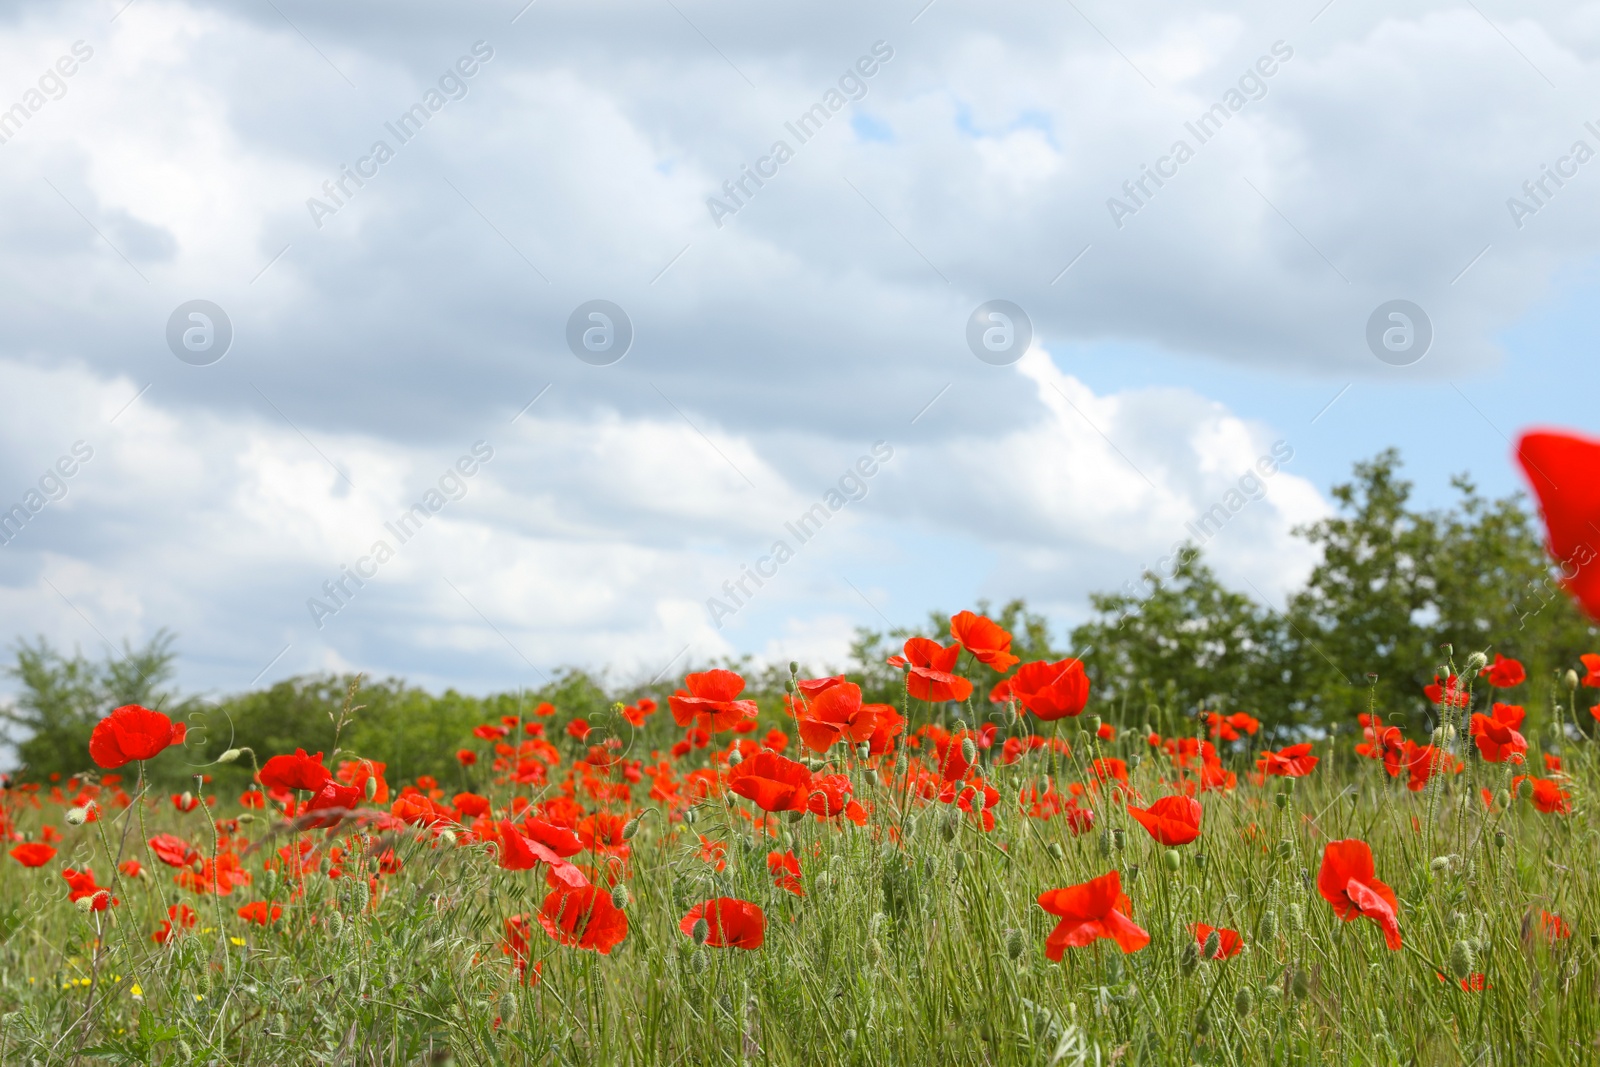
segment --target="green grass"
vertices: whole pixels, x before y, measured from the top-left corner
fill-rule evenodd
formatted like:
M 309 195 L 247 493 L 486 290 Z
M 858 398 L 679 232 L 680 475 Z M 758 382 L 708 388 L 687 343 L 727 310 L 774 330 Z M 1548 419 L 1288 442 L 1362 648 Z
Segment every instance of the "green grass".
M 611 870 L 626 871 L 628 938 L 608 956 L 559 945 L 534 925 L 529 955 L 543 964 L 537 984 L 522 983 L 501 945 L 506 917 L 537 912 L 547 890 L 543 871 L 502 871 L 486 844 L 347 824 L 331 836 L 348 850 L 341 879 L 310 873 L 300 890 L 262 866 L 295 840 L 330 844 L 326 830 L 292 832 L 269 810 L 246 815 L 237 846 L 255 882 L 220 898 L 182 890 L 142 842 L 164 831 L 213 853 L 215 819 L 240 815 L 232 795 L 185 815 L 153 795 L 119 808 L 102 787 L 100 821 L 72 827 L 45 790 L 5 794 L 16 831 L 34 840 L 47 823 L 64 833 L 56 858 L 37 870 L 0 857 L 0 1063 L 11 1064 L 1191 1064 L 1567 1064 L 1600 1059 L 1600 850 L 1589 817 L 1599 769 L 1592 743 L 1546 725 L 1527 756 L 1533 768 L 1559 746 L 1572 813 L 1541 814 L 1527 798 L 1487 812 L 1477 790 L 1507 788 L 1511 770 L 1479 761 L 1457 735 L 1464 773 L 1438 775 L 1419 793 L 1353 752 L 1351 734 L 1316 743 L 1320 766 L 1298 783 L 1250 781 L 1253 751 L 1224 753 L 1239 779 L 1233 792 L 1203 792 L 1203 834 L 1172 860 L 1104 789 L 1085 793 L 1098 818 L 1089 833 L 1019 814 L 1018 793 L 1052 775 L 1061 787 L 1093 781 L 1085 762 L 1095 754 L 1138 760 L 1129 784 L 1147 802 L 1167 793 L 1175 768 L 1128 722 L 1113 742 L 1090 741 L 1073 719 L 1061 724 L 1072 758 L 1040 750 L 1007 767 L 992 763 L 1008 734 L 1052 729 L 1023 715 L 980 756 L 977 774 L 1001 792 L 992 832 L 953 806 L 908 793 L 892 758 L 861 760 L 837 746 L 827 769 L 848 775 L 870 815 L 864 827 L 841 819 L 753 820 L 751 804 L 727 792 L 686 808 L 646 799 L 647 776 L 619 812 L 654 808 Z M 1107 940 L 1047 962 L 1043 944 L 1055 923 L 1035 898 L 1117 869 L 1151 944 L 1126 957 Z M 1325 842 L 1346 837 L 1371 843 L 1379 877 L 1398 892 L 1404 949 L 1390 952 L 1373 922 L 1340 922 L 1315 887 Z M 766 944 L 755 950 L 700 948 L 677 925 L 693 904 L 719 894 L 756 902 L 766 911 Z M 115 880 L 116 908 L 88 913 L 69 902 L 61 868 L 92 866 L 101 883 L 129 856 L 147 873 Z M 1198 961 L 1191 925 L 1201 922 L 1242 932 L 1244 952 L 1227 960 Z M 800 859 L 804 898 L 773 887 L 767 851 L 792 849 Z M 198 924 L 162 945 L 150 939 L 172 903 L 194 907 Z M 664 712 L 647 721 L 628 758 L 681 737 Z M 481 788 L 499 811 L 516 794 L 543 798 L 559 791 L 492 783 L 482 765 Z M 272 899 L 284 915 L 267 929 L 239 919 L 240 905 Z M 1453 952 L 1490 986 L 1471 992 L 1450 979 Z M 1540 912 L 1560 914 L 1573 933 L 1554 941 L 1541 933 Z M 586 750 L 552 727 L 564 747 L 554 784 Z M 726 845 L 723 871 L 702 859 L 701 837 Z M 941 710 L 910 703 L 908 734 Z M 700 766 L 716 746 L 686 756 L 676 772 Z M 908 750 L 910 771 L 927 764 L 921 749 Z

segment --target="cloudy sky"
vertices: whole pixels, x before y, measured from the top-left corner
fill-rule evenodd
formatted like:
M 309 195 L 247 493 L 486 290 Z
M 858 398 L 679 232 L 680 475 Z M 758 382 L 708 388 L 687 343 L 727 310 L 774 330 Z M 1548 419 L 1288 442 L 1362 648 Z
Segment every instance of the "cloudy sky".
M 1531 422 L 1595 429 L 1596 240 L 1600 219 L 1600 4 L 1532 0 L 980 3 L 976 0 L 749 4 L 715 0 L 418 2 L 12 0 L 0 16 L 0 449 L 0 637 L 43 635 L 90 652 L 167 627 L 179 633 L 184 689 L 222 694 L 310 670 L 358 669 L 475 691 L 530 684 L 568 663 L 644 678 L 728 653 L 839 663 L 853 627 L 919 622 L 928 610 L 1024 596 L 1064 629 L 1084 617 L 1088 591 L 1117 587 L 1157 561 L 1273 447 L 1292 457 L 1206 546 L 1230 584 L 1276 602 L 1310 566 L 1290 528 L 1327 513 L 1329 490 L 1359 458 L 1399 445 L 1425 502 L 1445 503 L 1449 474 L 1466 469 L 1495 494 L 1517 490 L 1506 439 Z M 820 502 L 828 521 L 804 543 L 789 527 Z M 1011 329 L 974 313 L 992 299 L 1017 306 Z

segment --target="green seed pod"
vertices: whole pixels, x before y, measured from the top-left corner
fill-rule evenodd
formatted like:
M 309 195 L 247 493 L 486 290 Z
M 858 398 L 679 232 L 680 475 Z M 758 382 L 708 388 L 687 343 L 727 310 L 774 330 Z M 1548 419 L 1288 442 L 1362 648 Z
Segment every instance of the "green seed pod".
M 1198 946 L 1192 940 L 1186 942 L 1180 953 L 1180 966 L 1183 974 L 1189 976 L 1194 974 L 1198 966 L 1200 957 Z
M 791 661 L 789 664 L 789 673 L 793 676 L 797 676 L 799 671 L 799 665 L 797 661 Z
M 1508 790 L 1502 788 L 1495 796 L 1496 805 L 1503 810 L 1509 807 L 1511 800 L 1511 796 Z
M 1290 798 L 1288 794 L 1284 792 L 1279 792 L 1274 795 L 1274 805 L 1281 810 L 1286 808 Z
M 1020 929 L 1012 928 L 1006 931 L 1006 950 L 1008 958 L 1013 961 L 1017 960 L 1022 954 L 1024 947 L 1023 933 Z
M 1496 830 L 1494 836 L 1494 842 L 1497 849 L 1503 849 L 1507 840 L 1507 833 L 1503 830 Z
M 1177 872 L 1181 866 L 1181 855 L 1174 849 L 1168 849 L 1165 853 L 1163 858 L 1166 868 L 1172 872 Z
M 1303 1000 L 1309 995 L 1311 987 L 1311 980 L 1309 975 L 1303 970 L 1296 969 L 1291 981 L 1291 989 L 1295 998 Z
M 692 973 L 699 974 L 705 971 L 709 962 L 706 953 L 702 952 L 693 952 L 688 959 L 688 964 Z
M 1206 865 L 1206 854 L 1202 853 L 1196 853 L 1193 857 L 1193 861 L 1196 867 L 1203 870 Z
M 793 694 L 795 691 L 795 685 L 793 679 L 786 679 L 784 685 L 786 692 Z
M 1125 843 L 1125 831 L 1120 827 L 1116 827 L 1111 830 L 1110 835 L 1112 848 L 1117 851 L 1123 850 Z
M 1221 954 L 1221 945 L 1220 932 L 1214 928 L 1208 935 L 1200 954 L 1203 959 L 1214 960 Z
M 709 935 L 709 926 L 707 920 L 702 917 L 695 921 L 691 929 L 691 936 L 696 946 L 704 945 Z
M 625 883 L 619 883 L 612 888 L 610 896 L 613 905 L 620 910 L 627 909 L 631 899 L 629 889 Z
M 1084 728 L 1091 734 L 1097 734 L 1102 724 L 1102 721 L 1099 715 L 1092 714 L 1085 717 L 1083 721 Z
M 870 741 L 863 741 L 857 746 L 856 751 L 858 758 L 863 759 L 869 758 L 871 754 L 871 745 Z
M 1130 772 L 1137 771 L 1142 762 L 1142 756 L 1138 753 L 1134 753 L 1126 759 L 1127 766 Z
M 1254 1008 L 1254 996 L 1249 986 L 1241 986 L 1234 997 L 1234 1007 L 1236 1016 L 1241 1019 L 1248 1017 Z
M 1046 847 L 1047 854 L 1053 859 L 1057 861 L 1063 861 L 1065 853 L 1063 846 L 1058 842 L 1049 842 Z
M 1449 958 L 1449 964 L 1451 971 L 1458 980 L 1465 980 L 1472 972 L 1475 963 L 1473 948 L 1466 940 L 1459 940 L 1452 945 Z
M 880 780 L 877 771 L 871 768 L 867 768 L 863 773 L 863 779 L 869 787 L 878 787 Z

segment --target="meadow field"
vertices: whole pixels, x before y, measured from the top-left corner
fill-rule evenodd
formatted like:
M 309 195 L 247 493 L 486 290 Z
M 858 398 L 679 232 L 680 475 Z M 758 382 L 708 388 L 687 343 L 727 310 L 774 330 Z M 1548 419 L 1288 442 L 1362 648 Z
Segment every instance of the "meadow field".
M 619 691 L 569 671 L 536 692 L 432 696 L 393 680 L 296 679 L 212 706 L 160 690 L 173 660 L 165 637 L 94 663 L 24 643 L 10 672 L 24 690 L 5 718 L 28 729 L 0 805 L 0 1063 L 22 1065 L 553 1064 L 1568 1064 L 1600 1059 L 1600 837 L 1591 825 L 1600 771 L 1600 601 L 1588 560 L 1573 563 L 1598 512 L 1536 482 L 1548 537 L 1517 501 L 1482 502 L 1467 484 L 1453 513 L 1411 513 L 1391 456 L 1335 490 L 1344 512 L 1306 531 L 1323 560 L 1281 614 L 1223 589 L 1196 555 L 1136 597 L 1110 594 L 1070 637 L 1082 654 L 1051 652 L 1047 622 L 1018 603 L 933 618 L 917 632 L 861 633 L 851 670 L 830 674 L 729 664 Z M 1540 454 L 1568 487 L 1591 485 L 1600 443 L 1587 443 L 1574 467 Z

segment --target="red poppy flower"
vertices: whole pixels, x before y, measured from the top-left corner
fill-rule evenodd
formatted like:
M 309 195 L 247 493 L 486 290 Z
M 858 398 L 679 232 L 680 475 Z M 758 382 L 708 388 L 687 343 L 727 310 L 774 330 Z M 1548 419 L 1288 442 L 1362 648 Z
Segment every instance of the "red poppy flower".
M 69 887 L 69 900 L 75 903 L 81 899 L 90 899 L 92 911 L 105 911 L 108 907 L 116 905 L 121 902 L 110 895 L 108 890 L 97 885 L 91 868 L 80 869 L 66 868 L 61 872 Z
M 1392 950 L 1400 950 L 1402 943 L 1397 917 L 1398 903 L 1394 890 L 1376 878 L 1371 849 L 1365 842 L 1355 839 L 1329 842 L 1325 847 L 1322 864 L 1318 876 L 1318 890 L 1340 919 L 1350 922 L 1360 917 L 1369 918 L 1383 930 L 1387 945 Z
M 876 727 L 878 705 L 862 705 L 860 686 L 853 683 L 843 683 L 829 687 L 803 703 L 796 701 L 796 726 L 804 744 L 814 752 L 824 753 L 836 742 L 843 739 L 856 743 L 870 739 Z
M 488 813 L 491 807 L 489 798 L 470 792 L 463 792 L 455 795 L 452 799 L 452 805 L 462 818 L 473 818 Z
M 1552 941 L 1570 938 L 1572 932 L 1570 927 L 1559 915 L 1541 910 L 1540 917 L 1540 928 L 1547 940 Z
M 962 611 L 951 618 L 950 627 L 951 636 L 963 647 L 979 660 L 998 672 L 1005 672 L 1019 661 L 1019 657 L 1010 653 L 1012 635 L 991 619 L 968 611 Z
M 736 699 L 745 687 L 745 680 L 737 673 L 720 668 L 686 675 L 687 694 L 675 694 L 669 697 L 669 704 L 675 723 L 681 727 L 696 725 L 710 732 L 729 730 L 740 720 L 755 718 L 758 710 L 756 701 Z
M 799 896 L 805 896 L 800 878 L 800 870 L 797 858 L 792 851 L 780 852 L 774 850 L 769 852 L 767 859 L 767 865 L 775 887 Z
M 456 757 L 461 766 L 465 767 L 474 765 L 477 761 L 478 757 L 476 753 L 469 749 L 461 749 L 456 752 Z
M 37 842 L 31 842 L 18 845 L 11 849 L 9 853 L 13 859 L 25 867 L 32 868 L 39 868 L 56 856 L 57 850 L 50 845 Z
M 569 722 L 566 728 L 567 734 L 577 740 L 582 741 L 586 739 L 591 732 L 591 728 L 585 719 L 575 718 Z
M 354 786 L 344 786 L 331 779 L 323 783 L 317 793 L 301 811 L 302 815 L 320 811 L 327 813 L 315 817 L 304 823 L 307 828 L 331 827 L 338 824 L 347 813 L 354 810 L 364 798 L 363 790 Z
M 89 754 L 99 767 L 110 769 L 135 761 L 151 759 L 170 745 L 182 743 L 186 735 L 186 726 L 183 722 L 173 723 L 165 714 L 131 703 L 114 709 L 109 716 L 96 724 L 89 742 Z
M 1211 959 L 1224 959 L 1233 957 L 1242 951 L 1243 943 L 1240 934 L 1235 930 L 1223 928 L 1215 928 L 1203 923 L 1195 923 L 1193 929 L 1197 944 L 1202 950 L 1214 930 L 1219 936 L 1219 947 Z
M 531 840 L 543 845 L 562 858 L 568 858 L 583 850 L 584 846 L 577 833 L 566 827 L 529 815 L 519 825 L 521 832 Z
M 169 866 L 176 868 L 189 867 L 199 854 L 188 842 L 174 835 L 163 833 L 149 839 L 148 844 L 157 859 Z
M 1474 712 L 1470 721 L 1469 730 L 1483 759 L 1492 763 L 1512 762 L 1521 763 L 1527 750 L 1527 741 L 1517 729 L 1525 716 L 1525 710 L 1519 706 L 1494 703 L 1492 716 Z
M 280 905 L 274 904 L 269 905 L 267 901 L 255 901 L 240 907 L 237 912 L 238 916 L 246 921 L 265 926 L 281 917 L 283 909 Z
M 679 928 L 686 935 L 691 934 L 697 921 L 704 918 L 710 928 L 705 945 L 712 947 L 734 947 L 752 950 L 761 947 L 764 941 L 765 921 L 763 910 L 754 903 L 730 897 L 718 897 L 695 906 L 680 921 Z
M 1088 882 L 1068 887 L 1049 890 L 1038 897 L 1038 904 L 1048 913 L 1059 917 L 1060 921 L 1046 940 L 1046 956 L 1053 961 L 1061 961 L 1066 948 L 1086 946 L 1101 938 L 1113 940 L 1125 954 L 1137 951 L 1149 943 L 1151 936 L 1126 915 L 1129 903 L 1121 888 L 1120 872 L 1114 870 Z
M 1113 780 L 1125 783 L 1129 781 L 1128 771 L 1126 762 L 1119 758 L 1109 757 L 1095 759 L 1091 763 L 1091 770 L 1095 778 L 1101 781 Z
M 1510 688 L 1522 684 L 1526 679 L 1525 667 L 1517 660 L 1505 657 L 1497 653 L 1492 664 L 1483 671 L 1483 677 L 1489 685 L 1498 688 Z
M 895 745 L 895 738 L 903 733 L 907 720 L 892 707 L 884 704 L 864 705 L 864 709 L 871 709 L 875 715 L 875 726 L 869 741 L 869 755 L 876 756 L 883 755 L 893 752 Z
M 762 741 L 762 747 L 780 753 L 786 749 L 789 742 L 789 736 L 782 731 L 775 728 L 768 731 Z
M 488 741 L 495 741 L 507 735 L 510 730 L 504 725 L 482 724 L 473 728 L 473 734 L 480 739 Z
M 864 825 L 867 814 L 858 802 L 848 798 L 853 789 L 849 778 L 841 774 L 813 776 L 811 785 L 806 795 L 806 806 L 809 811 L 820 818 L 829 818 L 843 814 L 859 825 Z
M 542 961 L 534 962 L 530 972 L 529 944 L 531 928 L 529 915 L 523 914 L 507 917 L 504 922 L 505 935 L 500 946 L 502 954 L 512 957 L 519 976 L 525 984 L 532 985 L 537 983 L 542 973 Z
M 613 904 L 609 892 L 592 886 L 580 888 L 557 888 L 544 899 L 538 918 L 548 935 L 562 944 L 607 954 L 628 936 L 627 915 Z
M 1176 795 L 1157 799 L 1147 810 L 1129 806 L 1126 811 L 1143 826 L 1157 842 L 1168 847 L 1181 846 L 1192 842 L 1199 836 L 1202 808 L 1199 802 L 1188 796 Z
M 892 656 L 887 660 L 890 666 L 907 668 L 907 692 L 915 699 L 932 702 L 965 700 L 972 692 L 972 682 L 951 673 L 961 652 L 961 645 L 956 643 L 944 648 L 937 642 L 926 638 L 912 637 L 905 642 L 902 656 Z
M 198 921 L 198 914 L 186 904 L 169 906 L 167 919 L 163 920 L 160 928 L 151 934 L 151 940 L 159 944 L 165 944 L 183 930 L 194 927 Z
M 303 749 L 297 749 L 294 754 L 273 756 L 261 767 L 259 781 L 269 789 L 287 791 L 304 790 L 315 793 L 332 777 L 330 771 L 323 765 L 321 752 L 309 756 Z
M 1435 705 L 1447 705 L 1453 707 L 1465 707 L 1469 701 L 1469 694 L 1460 688 L 1460 677 L 1451 673 L 1442 684 L 1437 674 L 1432 683 L 1424 687 L 1425 696 Z
M 1277 752 L 1268 751 L 1261 754 L 1257 760 L 1257 768 L 1265 775 L 1281 776 L 1295 778 L 1302 777 L 1309 774 L 1319 761 L 1318 757 L 1310 755 L 1312 747 L 1311 743 L 1302 743 L 1288 746 Z
M 1571 810 L 1570 793 L 1561 789 L 1558 783 L 1552 779 L 1530 778 L 1532 782 L 1532 799 L 1537 810 L 1544 814 L 1569 814 Z M 1513 778 L 1513 789 L 1516 789 L 1522 778 Z
M 1081 660 L 1069 658 L 1057 662 L 1035 661 L 1023 665 L 1011 679 L 1011 694 L 1028 710 L 1044 721 L 1054 721 L 1080 714 L 1086 705 L 1090 690 L 1090 683 Z
M 729 770 L 727 777 L 728 786 L 735 794 L 750 800 L 766 812 L 805 811 L 812 782 L 812 774 L 805 766 L 768 750 L 762 750 Z
M 200 805 L 200 800 L 191 793 L 171 794 L 171 802 L 177 811 L 185 813 L 194 811 Z
M 1579 658 L 1587 673 L 1582 679 L 1581 684 L 1586 687 L 1600 687 L 1600 654 L 1582 654 Z
M 1600 621 L 1600 479 L 1594 475 L 1600 468 L 1600 441 L 1565 432 L 1535 431 L 1523 434 L 1517 442 L 1516 456 L 1539 500 L 1546 527 L 1548 552 L 1562 566 L 1562 583 L 1591 617 Z

